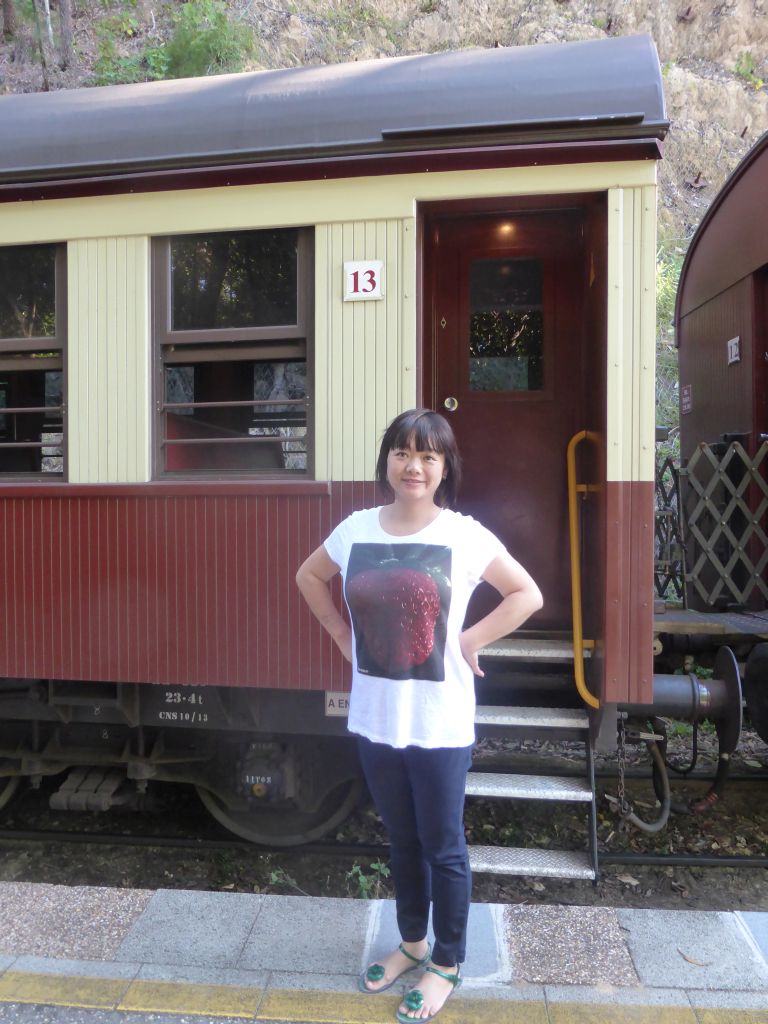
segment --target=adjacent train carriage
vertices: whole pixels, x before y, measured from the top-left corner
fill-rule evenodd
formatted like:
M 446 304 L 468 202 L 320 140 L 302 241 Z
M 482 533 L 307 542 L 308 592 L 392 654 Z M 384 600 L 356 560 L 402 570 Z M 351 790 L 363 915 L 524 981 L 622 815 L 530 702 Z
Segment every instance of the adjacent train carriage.
M 698 628 L 703 634 L 685 641 L 693 651 L 713 645 L 713 635 L 733 645 L 743 663 L 744 689 L 754 727 L 768 741 L 768 218 L 765 211 L 765 189 L 768 178 L 768 134 L 763 136 L 734 171 L 708 210 L 690 244 L 681 273 L 675 315 L 680 372 L 681 514 L 685 600 L 687 608 L 698 612 Z
M 656 167 L 667 126 L 658 59 L 651 39 L 639 36 L 554 45 L 448 53 L 190 80 L 0 98 L 0 650 L 0 766 L 8 795 L 18 779 L 70 772 L 56 797 L 59 806 L 107 806 L 124 784 L 166 779 L 193 782 L 213 812 L 231 828 L 256 840 L 292 842 L 318 834 L 346 814 L 360 788 L 355 758 L 344 736 L 346 666 L 298 598 L 294 570 L 346 512 L 378 501 L 372 480 L 379 437 L 393 415 L 418 403 L 445 411 L 456 431 L 466 467 L 461 506 L 494 530 L 540 582 L 546 605 L 532 623 L 532 644 L 572 643 L 577 657 L 554 704 L 594 709 L 652 702 Z M 493 692 L 486 703 L 510 703 L 509 692 Z

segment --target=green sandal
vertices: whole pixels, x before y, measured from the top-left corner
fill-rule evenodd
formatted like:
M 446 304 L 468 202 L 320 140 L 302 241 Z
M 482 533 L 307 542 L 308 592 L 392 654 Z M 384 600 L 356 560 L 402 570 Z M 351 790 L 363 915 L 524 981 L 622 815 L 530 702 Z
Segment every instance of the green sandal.
M 426 1024 L 435 1019 L 453 993 L 461 986 L 462 982 L 460 975 L 460 965 L 457 965 L 457 970 L 455 974 L 446 973 L 432 966 L 427 966 L 424 971 L 433 973 L 450 982 L 453 986 L 440 1009 L 432 1015 L 422 1018 L 409 1017 L 398 1010 L 396 1016 L 397 1024 Z M 424 1004 L 424 995 L 419 989 L 413 989 L 406 993 L 403 1002 L 409 1011 L 418 1011 L 422 1009 Z
M 377 994 L 391 988 L 399 979 L 402 975 L 427 964 L 431 956 L 432 948 L 429 942 L 424 958 L 417 958 L 404 949 L 402 942 L 398 948 L 403 955 L 413 962 L 413 966 L 407 967 L 399 973 L 386 985 L 373 989 L 368 986 L 367 982 L 378 982 L 385 976 L 385 969 L 382 964 L 375 963 L 370 965 L 359 977 L 358 984 L 360 991 L 369 994 Z

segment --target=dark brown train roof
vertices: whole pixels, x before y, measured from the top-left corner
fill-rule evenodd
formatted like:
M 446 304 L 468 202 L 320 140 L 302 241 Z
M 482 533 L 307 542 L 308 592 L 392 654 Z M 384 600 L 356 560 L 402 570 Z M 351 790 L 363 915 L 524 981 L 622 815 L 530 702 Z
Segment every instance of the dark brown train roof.
M 662 139 L 668 127 L 656 48 L 647 35 L 546 45 L 453 52 L 212 77 L 0 97 L 0 185 L 217 165 L 399 153 L 417 150 L 574 140 Z
M 768 132 L 759 140 L 730 176 L 708 209 L 690 243 L 681 272 L 676 301 L 675 319 L 679 344 L 680 319 L 732 285 L 768 263 L 768 207 L 765 202 L 768 191 Z

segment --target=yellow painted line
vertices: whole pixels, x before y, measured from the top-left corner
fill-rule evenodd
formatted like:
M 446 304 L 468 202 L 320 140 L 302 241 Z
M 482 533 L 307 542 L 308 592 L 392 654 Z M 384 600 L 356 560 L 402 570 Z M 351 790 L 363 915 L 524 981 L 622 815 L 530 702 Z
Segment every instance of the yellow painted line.
M 615 1004 L 593 1004 L 559 1003 L 552 1002 L 548 1004 L 549 1017 L 551 1024 L 698 1024 L 696 1015 L 690 1007 L 643 1006 L 622 1004 L 619 997 Z
M 256 1016 L 257 1021 L 287 1021 L 304 1020 L 319 1024 L 393 1024 L 398 995 L 389 993 L 380 997 L 372 997 L 364 995 L 342 995 L 334 992 L 311 990 L 300 991 L 268 990 Z M 517 1024 L 550 1024 L 544 1002 L 517 1002 L 505 1000 L 463 999 L 457 993 L 440 1013 L 440 1024 L 501 1024 L 508 1021 Z M 610 1024 L 616 1024 L 615 1016 Z
M 253 1020 L 264 989 L 256 987 L 245 987 L 139 980 L 133 982 L 117 1007 L 121 1011 L 134 1011 L 161 1013 L 177 1013 L 215 1017 L 240 1017 Z
M 131 984 L 131 979 L 92 978 L 7 971 L 0 979 L 0 1002 L 13 1002 L 29 1004 L 57 1005 L 82 1008 L 114 1009 Z
M 173 1013 L 212 1018 L 239 1018 L 254 1021 L 285 1022 L 303 1020 L 318 1024 L 392 1024 L 398 993 L 375 998 L 356 993 L 341 993 L 324 990 L 287 990 L 158 981 L 80 977 L 8 971 L 0 977 L 0 1003 L 40 1004 L 93 1009 L 113 1009 L 124 1012 Z M 441 1024 L 614 1024 L 768 1024 L 768 1010 L 720 1009 L 626 1005 L 618 994 L 614 1004 L 597 1004 L 545 1002 L 463 998 L 458 992 L 440 1013 Z

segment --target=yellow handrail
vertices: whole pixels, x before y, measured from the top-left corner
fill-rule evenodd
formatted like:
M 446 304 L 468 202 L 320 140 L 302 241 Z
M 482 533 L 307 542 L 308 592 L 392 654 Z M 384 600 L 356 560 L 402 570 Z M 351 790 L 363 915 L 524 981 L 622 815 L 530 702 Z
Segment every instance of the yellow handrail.
M 587 493 L 589 489 L 588 485 L 577 484 L 575 455 L 578 444 L 585 439 L 597 440 L 597 434 L 584 430 L 574 435 L 569 442 L 567 452 L 568 502 L 571 578 L 574 663 L 575 680 L 578 692 L 585 703 L 595 708 L 600 706 L 598 699 L 588 690 L 584 674 L 584 648 L 594 646 L 590 641 L 585 641 L 583 635 L 581 595 L 581 568 L 579 550 L 577 492 Z

